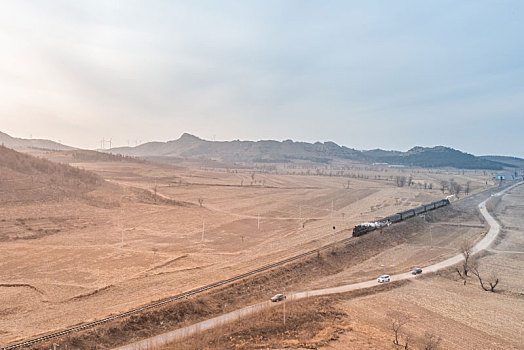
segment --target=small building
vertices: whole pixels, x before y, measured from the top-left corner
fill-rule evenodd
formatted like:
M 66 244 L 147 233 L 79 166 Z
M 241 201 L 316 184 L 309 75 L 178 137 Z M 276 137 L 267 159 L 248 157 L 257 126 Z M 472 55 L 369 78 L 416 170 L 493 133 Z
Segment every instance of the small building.
M 494 179 L 497 180 L 514 180 L 515 178 L 516 177 L 512 174 L 508 173 L 501 173 L 496 175 L 495 175 Z

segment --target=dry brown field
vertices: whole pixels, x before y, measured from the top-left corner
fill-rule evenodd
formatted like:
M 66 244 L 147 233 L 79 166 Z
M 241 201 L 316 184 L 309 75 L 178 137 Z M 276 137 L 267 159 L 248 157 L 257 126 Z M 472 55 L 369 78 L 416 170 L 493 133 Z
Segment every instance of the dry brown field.
M 340 303 L 340 310 L 351 315 L 351 324 L 356 330 L 340 336 L 338 341 L 330 343 L 325 349 L 338 349 L 359 348 L 352 345 L 369 338 L 368 348 L 382 349 L 392 347 L 393 335 L 389 313 L 400 312 L 408 316 L 409 320 L 401 333 L 403 337 L 407 335 L 411 336 L 414 348 L 424 348 L 424 333 L 429 332 L 441 338 L 440 349 L 521 349 L 524 342 L 524 283 L 522 279 L 524 266 L 524 220 L 522 216 L 524 209 L 524 187 L 520 186 L 513 190 L 496 205 L 494 213 L 503 226 L 502 234 L 492 248 L 479 259 L 479 270 L 485 278 L 493 274 L 500 280 L 496 294 L 482 290 L 476 277 L 468 277 L 465 286 L 455 271 L 448 271 L 438 275 L 420 279 L 399 288 Z
M 461 184 L 472 180 L 472 193 L 485 189 L 489 175 L 481 172 L 449 173 L 442 171 L 376 169 L 356 166 L 348 172 L 359 176 L 349 178 L 345 176 L 328 176 L 329 168 L 318 175 L 302 175 L 300 170 L 281 169 L 275 172 L 265 172 L 259 169 L 207 169 L 118 160 L 76 162 L 64 153 L 48 153 L 46 157 L 94 172 L 107 181 L 96 188 L 77 196 L 53 196 L 49 199 L 3 202 L 0 217 L 0 344 L 6 343 L 121 311 L 250 270 L 254 268 L 350 236 L 353 225 L 381 217 L 444 197 L 437 182 L 453 178 Z M 366 276 L 380 273 L 385 266 L 395 270 L 424 261 L 429 255 L 434 261 L 452 253 L 455 242 L 446 239 L 445 231 L 454 223 L 439 223 L 430 232 L 430 253 L 422 249 L 428 245 L 428 237 L 418 238 L 394 253 L 386 251 L 352 269 L 318 283 L 325 285 L 355 281 L 364 276 L 358 271 L 367 271 Z M 416 185 L 399 188 L 388 177 L 412 174 Z M 470 227 L 458 227 L 467 235 L 474 235 L 479 229 L 480 222 L 472 222 Z M 24 179 L 8 177 L 8 170 L 2 170 L 0 179 L 25 185 Z M 433 183 L 433 190 L 423 189 L 423 182 Z
M 452 268 L 435 274 L 425 275 L 406 283 L 384 285 L 370 290 L 308 299 L 297 302 L 288 303 L 286 307 L 287 323 L 283 324 L 283 305 L 163 347 L 158 349 L 183 349 L 200 348 L 204 349 L 239 348 L 253 349 L 266 348 L 279 349 L 288 348 L 349 349 L 397 349 L 405 347 L 393 344 L 392 320 L 399 315 L 405 317 L 406 322 L 399 332 L 400 344 L 404 344 L 409 336 L 409 349 L 428 349 L 428 334 L 439 340 L 437 349 L 521 349 L 524 339 L 522 315 L 524 311 L 524 285 L 521 272 L 524 267 L 523 217 L 524 187 L 519 186 L 501 199 L 494 197 L 489 205 L 504 229 L 493 246 L 478 257 L 478 269 L 485 280 L 494 276 L 500 280 L 495 293 L 483 290 L 474 274 L 467 277 L 465 283 Z M 486 231 L 477 215 L 465 212 L 454 217 L 450 212 L 436 214 L 432 222 L 412 222 L 416 227 L 412 238 L 405 242 L 386 249 L 381 253 L 323 279 L 316 279 L 307 286 L 312 288 L 349 283 L 381 273 L 384 267 L 389 274 L 446 257 L 451 249 L 455 255 L 462 239 L 478 240 Z M 442 225 L 453 226 L 453 230 L 444 231 Z M 436 231 L 441 233 L 437 239 L 434 235 Z M 447 222 L 440 219 L 444 218 L 451 219 Z M 436 249 L 441 255 L 435 254 Z M 380 266 L 387 262 L 386 267 Z

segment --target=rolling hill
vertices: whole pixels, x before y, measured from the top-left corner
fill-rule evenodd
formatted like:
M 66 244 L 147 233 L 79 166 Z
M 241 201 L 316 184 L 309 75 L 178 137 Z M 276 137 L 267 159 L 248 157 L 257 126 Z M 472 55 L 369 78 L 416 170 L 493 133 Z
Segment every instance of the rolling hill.
M 507 164 L 523 169 L 524 169 L 524 159 L 515 157 L 501 156 L 493 156 L 487 155 L 489 156 L 480 156 L 479 158 L 491 161 Z
M 338 145 L 332 142 L 318 143 L 295 142 L 288 140 L 280 142 L 272 140 L 252 141 L 207 141 L 186 133 L 178 139 L 166 142 L 151 142 L 135 147 L 113 148 L 108 152 L 131 156 L 144 157 L 150 156 L 161 157 L 203 158 L 229 162 L 287 163 L 296 160 L 301 160 L 322 163 L 327 163 L 336 158 L 358 160 L 365 161 L 366 157 L 359 151 Z
M 482 169 L 501 170 L 505 167 L 513 167 L 513 165 L 485 159 L 447 147 L 439 146 L 430 148 L 422 147 L 415 147 L 404 153 L 398 154 L 393 153 L 380 155 L 374 157 L 377 161 L 409 166 L 416 166 L 425 168 L 446 167 L 450 167 L 464 169 Z
M 16 138 L 0 131 L 0 144 L 10 148 L 16 149 L 27 148 L 34 148 L 54 150 L 72 150 L 76 148 L 68 146 L 50 140 L 42 139 L 30 139 Z
M 0 203 L 13 203 L 55 200 L 58 198 L 74 196 L 88 192 L 100 185 L 104 181 L 97 175 L 87 171 L 64 164 L 55 163 L 45 159 L 18 152 L 4 146 L 0 146 Z
M 238 162 L 245 163 L 287 163 L 304 161 L 322 164 L 328 164 L 337 160 L 347 160 L 365 163 L 373 163 L 377 162 L 408 166 L 429 167 L 450 167 L 468 169 L 485 169 L 500 170 L 506 167 L 516 167 L 512 164 L 481 158 L 447 147 L 439 146 L 431 148 L 415 147 L 406 152 L 378 150 L 361 151 L 343 146 L 340 146 L 333 142 L 316 143 L 298 142 L 287 140 L 281 142 L 272 140 L 252 141 L 210 141 L 185 133 L 179 139 L 166 142 L 151 142 L 135 147 L 128 147 L 114 148 L 106 151 L 111 153 L 137 157 L 148 157 L 208 159 L 232 163 Z

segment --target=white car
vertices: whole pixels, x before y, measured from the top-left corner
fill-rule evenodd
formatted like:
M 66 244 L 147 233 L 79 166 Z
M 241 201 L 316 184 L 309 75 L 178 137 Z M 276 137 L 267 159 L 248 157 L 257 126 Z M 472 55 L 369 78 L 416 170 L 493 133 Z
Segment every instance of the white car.
M 376 280 L 380 283 L 386 282 L 390 282 L 390 275 L 383 275 L 381 276 Z

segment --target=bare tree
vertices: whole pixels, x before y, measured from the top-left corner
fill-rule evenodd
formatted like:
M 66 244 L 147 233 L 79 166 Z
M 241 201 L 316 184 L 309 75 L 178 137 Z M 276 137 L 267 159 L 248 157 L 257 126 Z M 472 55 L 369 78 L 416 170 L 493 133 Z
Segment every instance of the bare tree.
M 460 184 L 456 184 L 454 187 L 454 191 L 453 191 L 457 198 L 458 198 L 460 193 L 461 193 L 462 189 L 462 186 Z
M 203 198 L 199 198 L 198 201 L 201 208 L 203 205 L 204 199 Z
M 458 267 L 456 270 L 462 279 L 466 280 L 465 279 L 468 275 L 468 273 L 470 269 L 470 259 L 472 254 L 473 242 L 469 240 L 464 240 L 461 245 L 460 247 L 460 251 L 464 258 L 464 260 L 462 264 L 462 274 Z
M 406 315 L 402 313 L 398 312 L 392 312 L 388 314 L 389 317 L 391 322 L 391 326 L 394 333 L 395 338 L 393 342 L 396 345 L 403 345 L 399 343 L 400 338 L 400 331 L 405 324 L 409 322 L 409 317 Z M 409 336 L 406 336 L 406 343 L 405 347 L 407 350 L 407 345 L 409 340 Z
M 452 177 L 449 181 L 449 192 L 453 194 L 454 192 L 455 194 L 455 189 L 457 185 L 457 184 L 453 178 Z
M 424 350 L 433 350 L 437 349 L 439 344 L 440 344 L 441 338 L 439 335 L 437 338 L 437 336 L 430 332 L 425 332 L 424 339 Z
M 406 177 L 404 176 L 396 176 L 396 183 L 398 187 L 404 187 L 404 186 L 406 182 Z
M 411 336 L 410 335 L 406 335 L 405 338 L 404 350 L 408 350 L 409 346 L 409 341 L 411 340 Z
M 466 195 L 469 195 L 470 191 L 470 189 L 471 181 L 467 181 L 465 185 L 464 191 Z
M 440 181 L 441 189 L 442 193 L 444 193 L 446 189 L 450 188 L 449 187 L 448 182 L 446 180 L 442 180 Z
M 484 291 L 487 291 L 494 292 L 496 287 L 499 283 L 499 279 L 493 274 L 489 276 L 487 281 L 482 279 L 478 270 L 478 266 L 472 266 L 471 270 L 473 274 L 477 277 L 481 286 Z
M 410 175 L 407 180 L 407 185 L 410 186 L 413 184 L 413 177 Z

